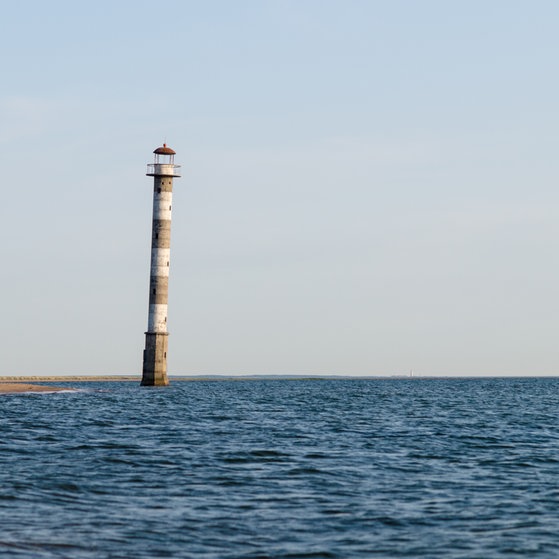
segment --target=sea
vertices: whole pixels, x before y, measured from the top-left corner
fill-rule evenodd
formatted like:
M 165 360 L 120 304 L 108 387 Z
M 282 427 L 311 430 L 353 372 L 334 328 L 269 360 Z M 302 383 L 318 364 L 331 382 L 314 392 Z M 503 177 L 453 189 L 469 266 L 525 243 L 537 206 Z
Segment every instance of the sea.
M 174 382 L 167 388 L 142 388 L 135 382 L 58 383 L 74 390 L 60 393 L 0 395 L 0 557 L 19 559 L 106 559 L 173 558 L 227 559 L 474 558 L 559 558 L 559 378 L 341 379 L 260 380 L 234 380 Z

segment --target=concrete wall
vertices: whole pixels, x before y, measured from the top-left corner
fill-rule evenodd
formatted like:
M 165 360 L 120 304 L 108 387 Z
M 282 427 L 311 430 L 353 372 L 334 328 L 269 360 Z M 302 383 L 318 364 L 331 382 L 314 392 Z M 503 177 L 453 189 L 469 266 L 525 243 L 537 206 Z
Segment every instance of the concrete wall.
M 170 261 L 171 222 L 173 178 L 168 176 L 154 176 L 153 209 L 151 254 L 149 300 L 148 325 L 143 360 L 142 386 L 167 385 L 167 350 L 168 340 L 167 325 L 168 303 L 168 292 Z

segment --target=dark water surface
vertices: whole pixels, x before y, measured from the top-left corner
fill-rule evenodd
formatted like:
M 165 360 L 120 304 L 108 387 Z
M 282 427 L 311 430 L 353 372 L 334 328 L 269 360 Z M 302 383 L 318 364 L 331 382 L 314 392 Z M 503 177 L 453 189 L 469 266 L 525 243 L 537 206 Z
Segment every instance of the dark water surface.
M 0 403 L 0 556 L 14 558 L 344 558 L 438 558 L 559 557 L 559 379 L 524 379 L 247 381 L 177 382 L 165 389 L 141 388 L 134 383 L 71 383 L 84 391 L 69 393 L 1 396 Z

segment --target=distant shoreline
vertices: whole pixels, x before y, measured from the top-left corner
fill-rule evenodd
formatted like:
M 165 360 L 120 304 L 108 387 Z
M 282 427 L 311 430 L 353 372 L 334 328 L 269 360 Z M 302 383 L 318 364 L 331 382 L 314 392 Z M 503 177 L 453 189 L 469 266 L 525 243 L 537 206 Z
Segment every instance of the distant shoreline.
M 177 382 L 205 382 L 238 381 L 288 380 L 295 381 L 307 380 L 312 381 L 335 380 L 371 380 L 402 379 L 411 378 L 401 375 L 366 377 L 337 375 L 221 375 L 194 375 L 190 376 L 184 375 L 169 375 L 170 384 Z M 0 376 L 0 393 L 7 391 L 6 384 L 11 384 L 16 386 L 20 384 L 41 383 L 106 382 L 134 382 L 140 384 L 142 375 L 56 375 L 44 376 L 34 375 L 32 376 Z M 37 386 L 41 388 L 53 389 L 48 387 Z
M 368 380 L 398 378 L 410 378 L 402 375 L 384 376 L 366 377 L 338 375 L 221 375 L 217 374 L 215 375 L 169 375 L 169 382 L 202 381 L 256 380 L 320 380 L 357 379 Z M 131 382 L 140 382 L 142 377 L 138 375 L 54 375 L 50 376 L 0 376 L 0 384 L 6 382 L 14 383 L 45 382 L 118 382 L 122 381 Z
M 260 375 L 216 375 L 169 375 L 169 382 L 216 381 L 281 380 L 375 380 L 421 378 L 423 377 L 410 377 L 403 375 L 369 376 L 335 375 L 300 375 L 294 374 L 290 375 L 272 374 L 268 375 L 264 374 Z M 32 376 L 0 376 L 0 384 L 5 383 L 27 383 L 38 382 L 42 383 L 63 382 L 141 382 L 141 375 L 61 375 L 41 376 L 36 375 Z
M 0 376 L 0 384 L 5 383 L 19 383 L 42 382 L 79 382 L 90 381 L 94 382 L 107 381 L 141 381 L 141 375 L 97 375 L 93 376 L 85 375 L 70 375 L 66 376 L 62 375 L 42 376 L 35 375 L 33 376 Z
M 169 375 L 169 382 L 224 381 L 247 381 L 270 380 L 314 380 L 318 381 L 327 380 L 440 380 L 481 379 L 500 378 L 504 379 L 537 378 L 558 378 L 559 375 L 497 375 L 429 376 L 415 375 L 411 376 L 403 374 L 364 376 L 350 375 L 308 374 L 249 374 L 243 375 L 210 374 L 206 375 Z M 48 375 L 42 376 L 38 375 L 26 376 L 18 375 L 0 376 L 0 386 L 9 383 L 56 383 L 87 382 L 141 382 L 141 374 L 135 375 Z

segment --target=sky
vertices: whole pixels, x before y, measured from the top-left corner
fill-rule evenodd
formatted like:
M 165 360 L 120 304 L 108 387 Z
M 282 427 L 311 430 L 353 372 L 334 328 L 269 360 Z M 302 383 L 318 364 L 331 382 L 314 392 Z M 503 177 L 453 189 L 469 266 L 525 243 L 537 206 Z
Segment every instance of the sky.
M 559 375 L 559 157 L 559 77 L 557 67 L 559 3 L 553 0 L 420 0 L 171 0 L 161 3 L 121 0 L 88 2 L 24 0 L 5 4 L 0 22 L 0 130 L 3 202 L 0 206 L 2 315 L 0 375 L 140 374 L 148 307 L 152 179 L 144 175 L 154 149 L 165 142 L 174 149 L 183 173 L 174 186 L 169 307 L 169 374 L 289 374 L 384 375 Z

